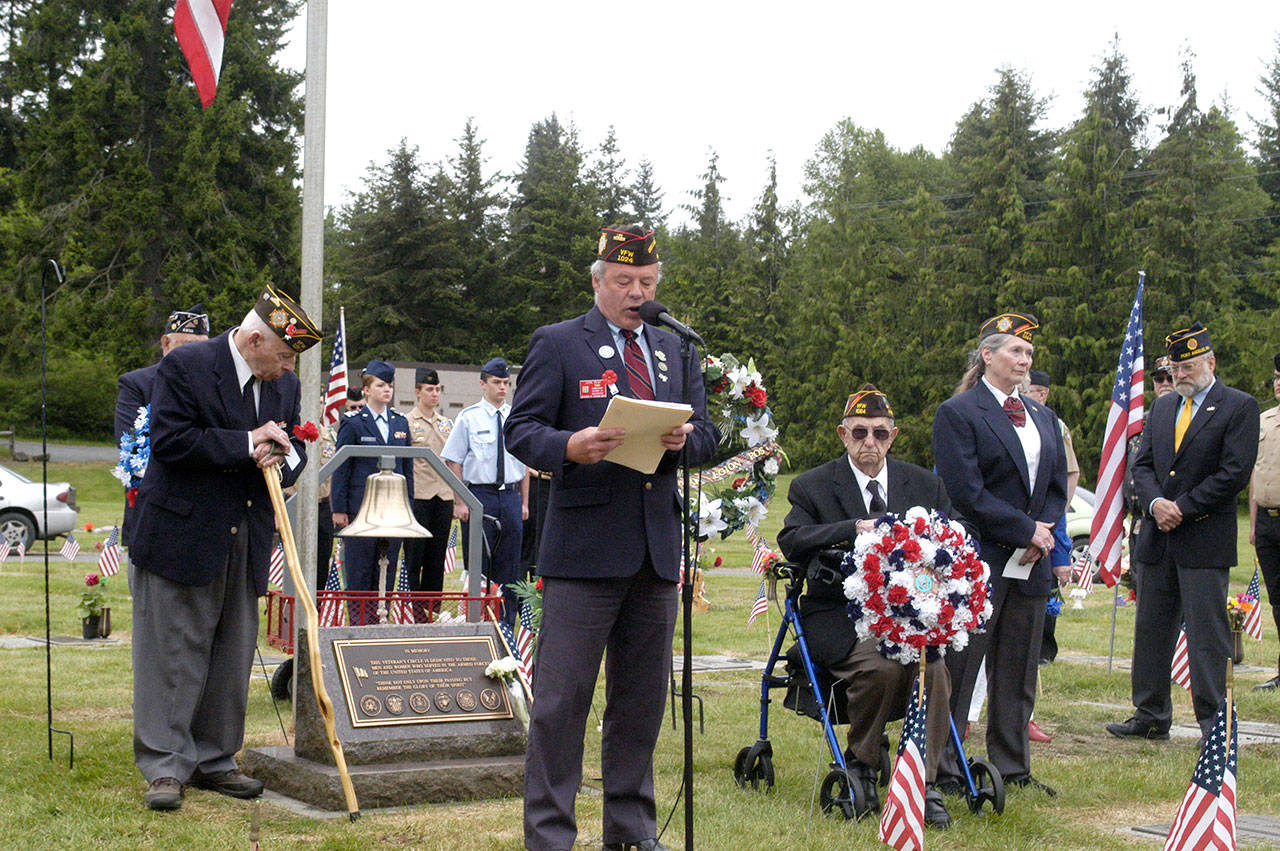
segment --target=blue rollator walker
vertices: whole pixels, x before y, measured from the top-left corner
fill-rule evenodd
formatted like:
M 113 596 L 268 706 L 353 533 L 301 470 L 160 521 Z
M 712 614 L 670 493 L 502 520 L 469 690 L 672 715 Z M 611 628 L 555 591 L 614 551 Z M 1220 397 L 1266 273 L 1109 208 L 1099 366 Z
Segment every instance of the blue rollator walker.
M 799 714 L 807 715 L 822 723 L 824 738 L 832 756 L 829 770 L 820 787 L 819 801 L 822 812 L 828 815 L 837 812 L 847 820 L 859 820 L 873 809 L 866 802 L 861 781 L 850 771 L 834 725 L 848 723 L 845 691 L 834 677 L 813 662 L 801 621 L 798 601 L 805 582 L 805 567 L 792 562 L 779 562 L 774 567 L 776 574 L 787 583 L 783 618 L 762 677 L 759 738 L 755 743 L 740 750 L 733 765 L 734 778 L 740 787 L 771 791 L 775 780 L 772 745 L 768 737 L 770 691 L 779 688 L 787 689 L 783 705 Z M 986 760 L 967 758 L 955 722 L 950 719 L 951 734 L 964 775 L 965 793 L 969 809 L 977 815 L 988 801 L 996 814 L 1003 812 L 1005 799 L 1003 780 L 998 770 Z M 891 770 L 887 734 L 882 740 L 879 785 L 887 785 Z M 845 551 L 830 550 L 822 553 L 820 559 L 840 561 Z M 789 632 L 794 634 L 795 644 L 782 655 L 782 644 Z M 774 670 L 780 659 L 785 659 L 786 676 L 775 676 Z

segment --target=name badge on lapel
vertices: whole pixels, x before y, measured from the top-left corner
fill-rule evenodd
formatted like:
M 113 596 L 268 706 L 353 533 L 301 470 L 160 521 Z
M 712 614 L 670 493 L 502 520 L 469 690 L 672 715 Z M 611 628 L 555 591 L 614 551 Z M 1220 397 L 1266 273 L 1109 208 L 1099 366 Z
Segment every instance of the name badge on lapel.
M 372 436 L 363 435 L 359 437 L 361 443 L 376 443 L 377 439 Z
M 606 397 L 606 387 L 603 379 L 586 379 L 579 382 L 580 395 L 580 399 L 598 399 Z

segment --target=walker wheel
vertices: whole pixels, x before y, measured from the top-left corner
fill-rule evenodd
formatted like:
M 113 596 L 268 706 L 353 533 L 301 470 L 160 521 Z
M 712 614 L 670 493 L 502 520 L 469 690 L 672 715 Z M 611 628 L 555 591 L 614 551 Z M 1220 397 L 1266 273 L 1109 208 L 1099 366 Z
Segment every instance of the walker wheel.
M 966 795 L 971 812 L 976 814 L 982 811 L 984 803 L 990 802 L 994 813 L 999 815 L 1003 812 L 1005 801 L 1005 790 L 1003 780 L 998 770 L 989 762 L 983 759 L 971 758 L 968 763 L 976 794 Z
M 739 787 L 760 790 L 762 782 L 765 791 L 771 790 L 774 784 L 775 776 L 770 754 L 765 749 L 757 749 L 757 745 L 740 749 L 734 763 L 734 778 Z
M 831 814 L 838 811 L 845 820 L 856 820 L 866 813 L 867 807 L 860 780 L 851 776 L 847 770 L 834 768 L 826 775 L 821 786 L 819 799 L 821 810 L 824 814 Z

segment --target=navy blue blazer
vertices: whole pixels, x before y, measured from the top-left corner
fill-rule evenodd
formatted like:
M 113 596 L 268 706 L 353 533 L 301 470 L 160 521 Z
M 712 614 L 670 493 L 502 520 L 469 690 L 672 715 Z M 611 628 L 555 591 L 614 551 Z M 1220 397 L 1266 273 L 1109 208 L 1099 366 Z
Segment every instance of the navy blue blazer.
M 674 583 L 679 575 L 681 529 L 676 474 L 680 453 L 667 452 L 654 474 L 647 475 L 605 460 L 589 466 L 566 461 L 565 448 L 572 433 L 599 424 L 610 398 L 585 398 L 580 382 L 599 379 L 607 369 L 616 372 L 620 392 L 632 396 L 622 359 L 604 317 L 596 307 L 584 315 L 535 330 L 504 431 L 507 450 L 533 468 L 553 474 L 537 570 L 544 576 L 582 578 L 628 577 L 639 571 L 647 550 L 657 575 Z M 679 338 L 655 326 L 645 326 L 656 374 L 653 379 L 656 401 L 679 401 L 684 397 Z M 689 394 L 694 411 L 686 444 L 690 466 L 697 466 L 713 458 L 720 433 L 707 416 L 702 375 L 696 366 Z
M 394 446 L 410 446 L 412 442 L 407 418 L 388 407 L 388 439 L 384 441 L 367 406 L 341 420 L 336 439 L 336 448 L 346 445 L 369 446 L 381 445 Z M 378 457 L 347 459 L 332 476 L 331 511 L 339 513 L 347 513 L 353 520 L 363 501 L 367 478 L 378 471 Z M 414 495 L 413 458 L 397 458 L 394 471 L 407 478 L 408 499 L 412 502 Z
M 274 515 L 263 474 L 251 457 L 248 432 L 270 419 L 282 423 L 289 434 L 299 421 L 299 380 L 292 372 L 261 384 L 258 422 L 246 408 L 229 347 L 230 330 L 214 339 L 187 344 L 169 353 L 159 364 L 152 392 L 151 458 L 138 494 L 136 523 L 130 557 L 139 567 L 185 585 L 208 585 L 225 565 L 234 537 L 247 535 L 250 570 L 258 595 L 266 593 L 268 564 L 274 531 Z M 291 438 L 301 461 L 291 470 L 282 466 L 284 487 L 293 483 L 305 464 L 306 448 L 301 439 Z
M 991 568 L 993 587 L 1005 581 L 1001 574 L 1014 549 L 1028 545 L 1035 531 L 1036 520 L 1055 525 L 1064 514 L 1066 503 L 1066 461 L 1062 435 L 1055 413 L 1026 396 L 1021 397 L 1030 420 L 1036 427 L 1042 443 L 1036 481 L 1029 487 L 1029 474 L 1022 445 L 1009 418 L 981 379 L 974 387 L 945 401 L 936 412 L 933 428 L 933 449 L 936 469 L 956 510 L 975 527 L 982 557 Z M 1027 580 L 1012 580 L 1023 594 L 1047 595 L 1055 583 L 1047 554 L 1034 565 Z
M 1154 521 L 1142 523 L 1134 555 L 1139 561 L 1155 563 L 1167 558 L 1178 567 L 1229 567 L 1237 564 L 1237 494 L 1248 485 L 1256 459 L 1259 430 L 1259 405 L 1254 397 L 1215 380 L 1193 418 L 1177 453 L 1173 449 L 1176 421 L 1183 398 L 1174 392 L 1154 400 L 1134 465 L 1133 477 L 1138 500 L 1144 514 L 1150 517 L 1149 506 L 1159 496 L 1176 502 L 1184 520 L 1169 533 L 1161 532 Z

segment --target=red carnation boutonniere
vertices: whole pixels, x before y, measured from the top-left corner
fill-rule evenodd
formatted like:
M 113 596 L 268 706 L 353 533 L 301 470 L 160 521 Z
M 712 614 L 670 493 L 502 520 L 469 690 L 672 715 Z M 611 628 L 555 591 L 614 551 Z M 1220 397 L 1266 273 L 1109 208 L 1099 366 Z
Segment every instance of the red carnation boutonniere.
M 294 426 L 292 431 L 294 436 L 306 442 L 313 442 L 319 439 L 319 431 L 317 425 L 313 422 L 309 421 L 304 424 Z
M 610 386 L 616 384 L 617 380 L 617 376 L 614 370 L 608 369 L 602 374 L 601 379 L 606 386 Z

